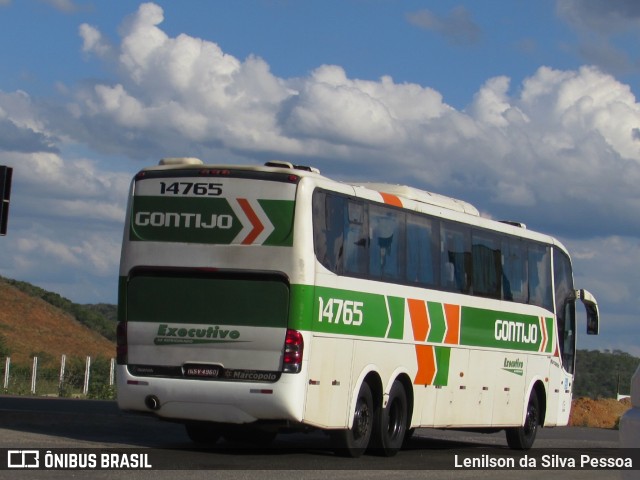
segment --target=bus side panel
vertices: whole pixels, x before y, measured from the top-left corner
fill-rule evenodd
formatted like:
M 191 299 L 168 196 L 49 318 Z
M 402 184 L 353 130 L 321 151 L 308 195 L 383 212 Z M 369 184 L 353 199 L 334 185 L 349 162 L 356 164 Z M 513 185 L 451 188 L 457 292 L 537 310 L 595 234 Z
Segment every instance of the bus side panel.
M 497 360 L 495 366 L 491 369 L 491 374 L 494 378 L 494 387 L 495 393 L 494 398 L 492 424 L 494 426 L 513 426 L 520 425 L 522 421 L 522 412 L 525 393 L 525 370 L 526 356 L 519 352 L 496 352 Z M 514 367 L 505 367 L 505 365 L 514 365 Z
M 464 425 L 469 422 L 472 412 L 462 410 L 459 406 L 462 402 L 461 398 L 466 386 L 466 380 L 463 376 L 467 370 L 469 362 L 469 351 L 465 348 L 453 348 L 451 352 L 449 371 L 449 383 L 438 390 L 435 413 L 434 425 L 437 427 L 447 427 Z
M 494 398 L 496 393 L 495 382 L 496 377 L 487 373 L 498 369 L 501 363 L 501 355 L 497 352 L 470 349 L 469 352 L 469 365 L 464 377 L 462 380 L 466 388 L 458 392 L 465 399 L 459 406 L 462 412 L 467 412 L 467 420 L 466 424 L 470 426 L 476 426 L 491 425 L 493 421 Z
M 310 348 L 308 379 L 304 417 L 306 423 L 322 428 L 347 428 L 350 400 L 352 377 L 352 364 L 354 344 L 354 339 L 342 339 L 313 335 Z
M 561 367 L 555 365 L 560 361 L 558 357 L 553 358 L 552 367 L 550 371 L 550 390 L 549 395 L 554 397 L 549 399 L 548 403 L 547 418 L 547 425 L 555 418 L 553 425 L 563 426 L 568 424 L 571 409 L 572 395 L 572 389 L 573 377 L 569 374 Z

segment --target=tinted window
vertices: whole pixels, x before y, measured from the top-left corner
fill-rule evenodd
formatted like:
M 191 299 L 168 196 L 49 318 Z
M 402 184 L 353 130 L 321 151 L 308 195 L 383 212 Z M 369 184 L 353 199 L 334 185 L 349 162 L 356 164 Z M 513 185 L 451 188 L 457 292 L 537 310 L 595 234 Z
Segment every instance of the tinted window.
M 365 201 L 338 194 L 318 190 L 314 194 L 313 202 L 315 251 L 319 262 L 335 274 L 414 285 L 536 305 L 553 310 L 554 296 L 551 275 L 551 247 L 531 241 L 409 211 L 405 211 L 379 203 Z M 571 268 L 568 257 L 558 254 L 555 282 L 559 317 L 565 308 L 561 300 L 572 293 Z
M 528 302 L 528 294 L 527 250 L 524 242 L 517 238 L 504 237 L 502 244 L 502 268 L 503 278 L 502 283 L 503 299 L 518 302 Z
M 502 272 L 501 249 L 500 240 L 498 236 L 492 234 L 479 231 L 474 231 L 472 241 L 472 261 L 473 283 L 473 291 L 476 295 L 500 299 L 502 294 Z
M 404 274 L 401 245 L 403 244 L 404 221 L 405 215 L 401 211 L 377 205 L 369 205 L 369 224 L 371 233 L 369 275 L 373 278 L 384 278 L 394 280 L 404 280 Z
M 553 310 L 553 305 L 551 279 L 551 272 L 550 249 L 546 246 L 534 244 L 530 244 L 528 250 L 528 276 L 529 298 L 529 303 L 543 307 L 551 311 Z
M 455 224 L 448 222 L 441 222 L 441 286 L 446 289 L 466 293 L 470 292 L 471 272 L 471 254 L 469 238 L 469 228 L 464 226 Z
M 432 287 L 437 286 L 439 277 L 439 271 L 438 266 L 440 253 L 439 230 L 437 221 L 428 217 L 413 214 L 409 214 L 407 218 L 406 229 L 406 242 L 407 246 L 406 263 L 406 278 L 409 283 L 416 283 Z
M 345 253 L 344 268 L 345 273 L 359 276 L 363 276 L 367 274 L 368 260 L 368 235 L 364 203 L 348 200 L 347 203 L 347 213 L 345 233 L 344 249 Z
M 569 258 L 563 252 L 556 248 L 553 249 L 554 270 L 554 281 L 556 313 L 556 318 L 560 342 L 561 352 L 564 367 L 569 373 L 573 373 L 575 350 L 574 352 L 575 338 L 575 295 L 573 283 L 572 270 Z

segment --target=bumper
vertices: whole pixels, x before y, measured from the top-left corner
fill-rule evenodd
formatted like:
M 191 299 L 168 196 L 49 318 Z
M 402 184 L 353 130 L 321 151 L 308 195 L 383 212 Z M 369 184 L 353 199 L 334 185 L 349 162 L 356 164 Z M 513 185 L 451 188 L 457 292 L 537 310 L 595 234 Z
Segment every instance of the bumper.
M 285 374 L 275 383 L 159 378 L 155 377 L 140 377 L 131 375 L 125 366 L 119 366 L 117 377 L 117 398 L 119 409 L 143 413 L 152 413 L 167 420 L 190 421 L 204 421 L 240 424 L 251 423 L 261 420 L 272 420 L 296 422 L 303 422 L 304 386 L 303 374 Z

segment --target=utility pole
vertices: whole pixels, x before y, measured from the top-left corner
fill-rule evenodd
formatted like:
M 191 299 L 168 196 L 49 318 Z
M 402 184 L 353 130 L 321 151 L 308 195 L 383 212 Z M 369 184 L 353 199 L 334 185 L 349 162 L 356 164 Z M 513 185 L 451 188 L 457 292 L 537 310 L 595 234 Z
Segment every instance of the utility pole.
M 0 165 L 0 236 L 6 235 L 8 223 L 9 205 L 11 191 L 12 175 L 13 169 L 10 167 Z

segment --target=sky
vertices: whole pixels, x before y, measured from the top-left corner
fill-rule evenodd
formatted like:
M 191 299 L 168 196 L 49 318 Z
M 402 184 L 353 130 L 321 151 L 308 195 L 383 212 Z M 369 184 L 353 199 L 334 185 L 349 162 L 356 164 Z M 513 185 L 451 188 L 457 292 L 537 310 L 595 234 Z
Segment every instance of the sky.
M 578 326 L 578 348 L 618 349 L 640 356 L 640 295 L 633 289 L 640 284 L 640 101 L 640 3 L 636 0 L 437 0 L 294 0 L 192 1 L 0 0 L 0 139 L 0 164 L 14 167 L 8 235 L 0 238 L 0 275 L 33 283 L 80 303 L 116 303 L 118 267 L 128 189 L 131 178 L 138 170 L 171 156 L 196 156 L 210 163 L 260 164 L 272 158 L 315 166 L 332 179 L 382 181 L 412 186 L 472 202 L 485 217 L 514 220 L 558 238 L 572 254 L 576 287 L 589 289 L 597 298 L 601 309 L 601 336 L 587 338 L 583 317 Z

